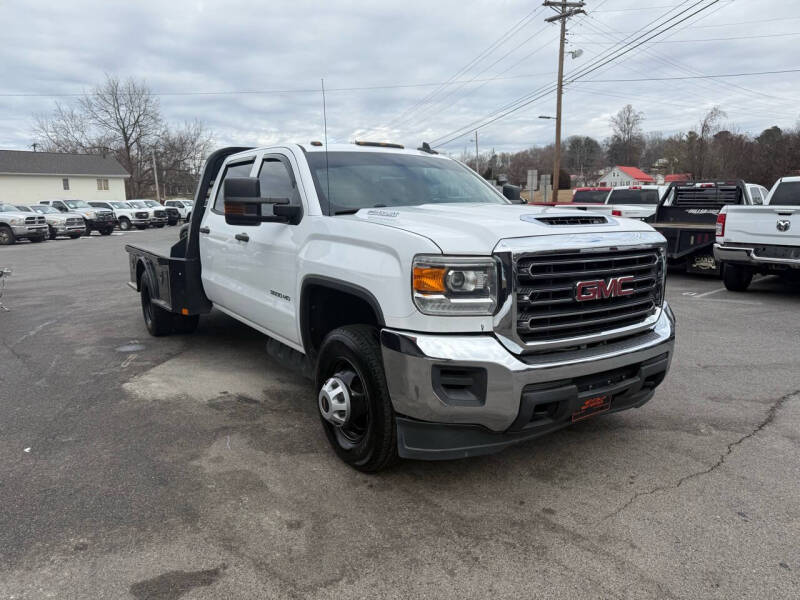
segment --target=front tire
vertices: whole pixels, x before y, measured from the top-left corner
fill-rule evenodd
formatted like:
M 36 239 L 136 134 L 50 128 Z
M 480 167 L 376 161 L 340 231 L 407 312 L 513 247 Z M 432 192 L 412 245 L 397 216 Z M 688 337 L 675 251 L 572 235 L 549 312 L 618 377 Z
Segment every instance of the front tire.
M 127 231 L 131 229 L 131 223 L 129 219 L 125 217 L 121 217 L 119 220 L 119 227 L 121 231 Z
M 317 363 L 316 376 L 317 403 L 323 427 L 327 437 L 335 452 L 345 463 L 362 472 L 377 472 L 389 466 L 398 459 L 395 416 L 391 403 L 385 377 L 377 328 L 364 325 L 352 325 L 336 329 L 327 335 L 321 346 Z
M 56 231 L 53 227 L 49 227 L 49 238 L 51 241 L 56 239 L 57 235 Z
M 77 239 L 81 237 L 83 235 L 81 234 L 71 234 L 69 237 L 72 239 Z
M 752 280 L 753 272 L 750 268 L 744 266 L 726 262 L 723 266 L 723 279 L 725 287 L 730 291 L 743 292 L 747 290 Z
M 158 228 L 164 228 L 165 226 L 165 224 L 164 223 L 160 223 L 155 226 Z
M 104 236 L 108 236 L 112 234 L 113 232 L 113 227 L 109 228 L 107 228 L 100 230 L 101 235 Z
M 152 302 L 152 295 L 155 288 L 148 273 L 144 273 L 141 280 L 140 287 L 140 296 L 143 315 L 146 327 L 148 331 L 152 336 L 157 337 L 168 335 L 173 331 L 173 325 L 172 314 Z
M 42 236 L 30 237 L 29 240 L 32 243 L 40 243 L 44 241 L 45 240 L 45 236 L 43 234 Z

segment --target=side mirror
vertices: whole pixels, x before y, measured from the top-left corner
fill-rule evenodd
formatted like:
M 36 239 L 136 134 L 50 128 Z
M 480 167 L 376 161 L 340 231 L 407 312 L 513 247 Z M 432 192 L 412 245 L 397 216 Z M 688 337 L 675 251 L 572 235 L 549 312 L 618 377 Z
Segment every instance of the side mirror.
M 255 226 L 263 222 L 278 222 L 291 223 L 301 215 L 303 210 L 298 206 L 291 206 L 289 198 L 265 198 L 260 196 L 260 182 L 258 178 L 247 177 L 229 178 L 223 182 L 223 192 L 225 216 L 227 224 L 238 225 Z M 273 215 L 266 215 L 262 214 L 263 205 L 273 204 Z
M 502 188 L 503 196 L 510 200 L 512 203 L 519 204 L 523 204 L 524 202 L 521 197 L 520 193 L 522 188 L 511 184 L 504 184 Z

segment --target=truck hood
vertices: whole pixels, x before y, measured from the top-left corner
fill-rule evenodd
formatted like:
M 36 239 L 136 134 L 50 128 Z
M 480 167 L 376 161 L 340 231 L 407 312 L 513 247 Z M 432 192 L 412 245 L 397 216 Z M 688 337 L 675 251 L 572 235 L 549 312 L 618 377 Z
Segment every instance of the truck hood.
M 547 217 L 573 217 L 588 216 L 592 213 L 556 207 L 545 207 L 526 205 L 497 205 L 468 203 L 430 204 L 408 207 L 362 209 L 350 217 L 419 234 L 433 241 L 445 254 L 490 254 L 501 239 L 555 235 L 631 231 L 653 231 L 650 226 L 640 221 L 603 215 L 607 220 L 605 224 L 582 225 L 554 225 L 536 219 Z

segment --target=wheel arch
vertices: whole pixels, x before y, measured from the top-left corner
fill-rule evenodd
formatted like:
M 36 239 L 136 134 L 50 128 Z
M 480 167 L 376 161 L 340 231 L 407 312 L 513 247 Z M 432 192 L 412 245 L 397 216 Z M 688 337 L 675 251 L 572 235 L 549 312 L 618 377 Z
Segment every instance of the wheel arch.
M 299 320 L 301 339 L 306 355 L 312 358 L 316 357 L 317 353 L 326 334 L 335 328 L 347 325 L 362 324 L 373 325 L 380 328 L 385 326 L 384 316 L 379 302 L 372 292 L 359 285 L 319 275 L 308 275 L 302 280 L 299 307 Z M 326 301 L 324 306 L 316 306 L 315 301 Z

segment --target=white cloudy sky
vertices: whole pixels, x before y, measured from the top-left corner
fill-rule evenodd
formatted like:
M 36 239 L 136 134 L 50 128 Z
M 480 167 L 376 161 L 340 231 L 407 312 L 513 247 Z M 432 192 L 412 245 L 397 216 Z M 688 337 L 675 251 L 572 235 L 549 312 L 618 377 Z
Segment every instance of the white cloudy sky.
M 144 79 L 159 96 L 164 117 L 175 122 L 199 118 L 214 131 L 216 145 L 305 141 L 322 138 L 320 79 L 324 77 L 328 93 L 329 140 L 388 139 L 412 145 L 424 140 L 448 139 L 448 134 L 496 113 L 498 109 L 555 81 L 558 27 L 543 22 L 548 13 L 537 0 L 425 0 L 230 1 L 0 0 L 0 148 L 29 148 L 34 113 L 49 112 L 56 101 L 68 103 L 109 74 Z M 627 102 L 646 114 L 645 130 L 671 133 L 692 127 L 711 106 L 721 105 L 729 123 L 743 131 L 757 132 L 768 126 L 794 127 L 800 115 L 800 72 L 732 78 L 631 82 L 607 81 L 800 69 L 800 3 L 796 0 L 722 0 L 674 29 L 567 87 L 564 98 L 564 135 L 585 134 L 602 138 L 608 135 L 608 117 Z M 567 58 L 567 73 L 588 66 L 618 41 L 669 12 L 663 20 L 691 7 L 709 6 L 714 0 L 586 0 L 587 15 L 571 20 L 568 49 L 585 51 L 578 59 Z M 552 141 L 553 123 L 536 117 L 555 113 L 555 94 L 549 95 L 479 130 L 482 149 L 512 150 Z M 444 147 L 449 152 L 462 152 L 470 137 L 469 131 Z

